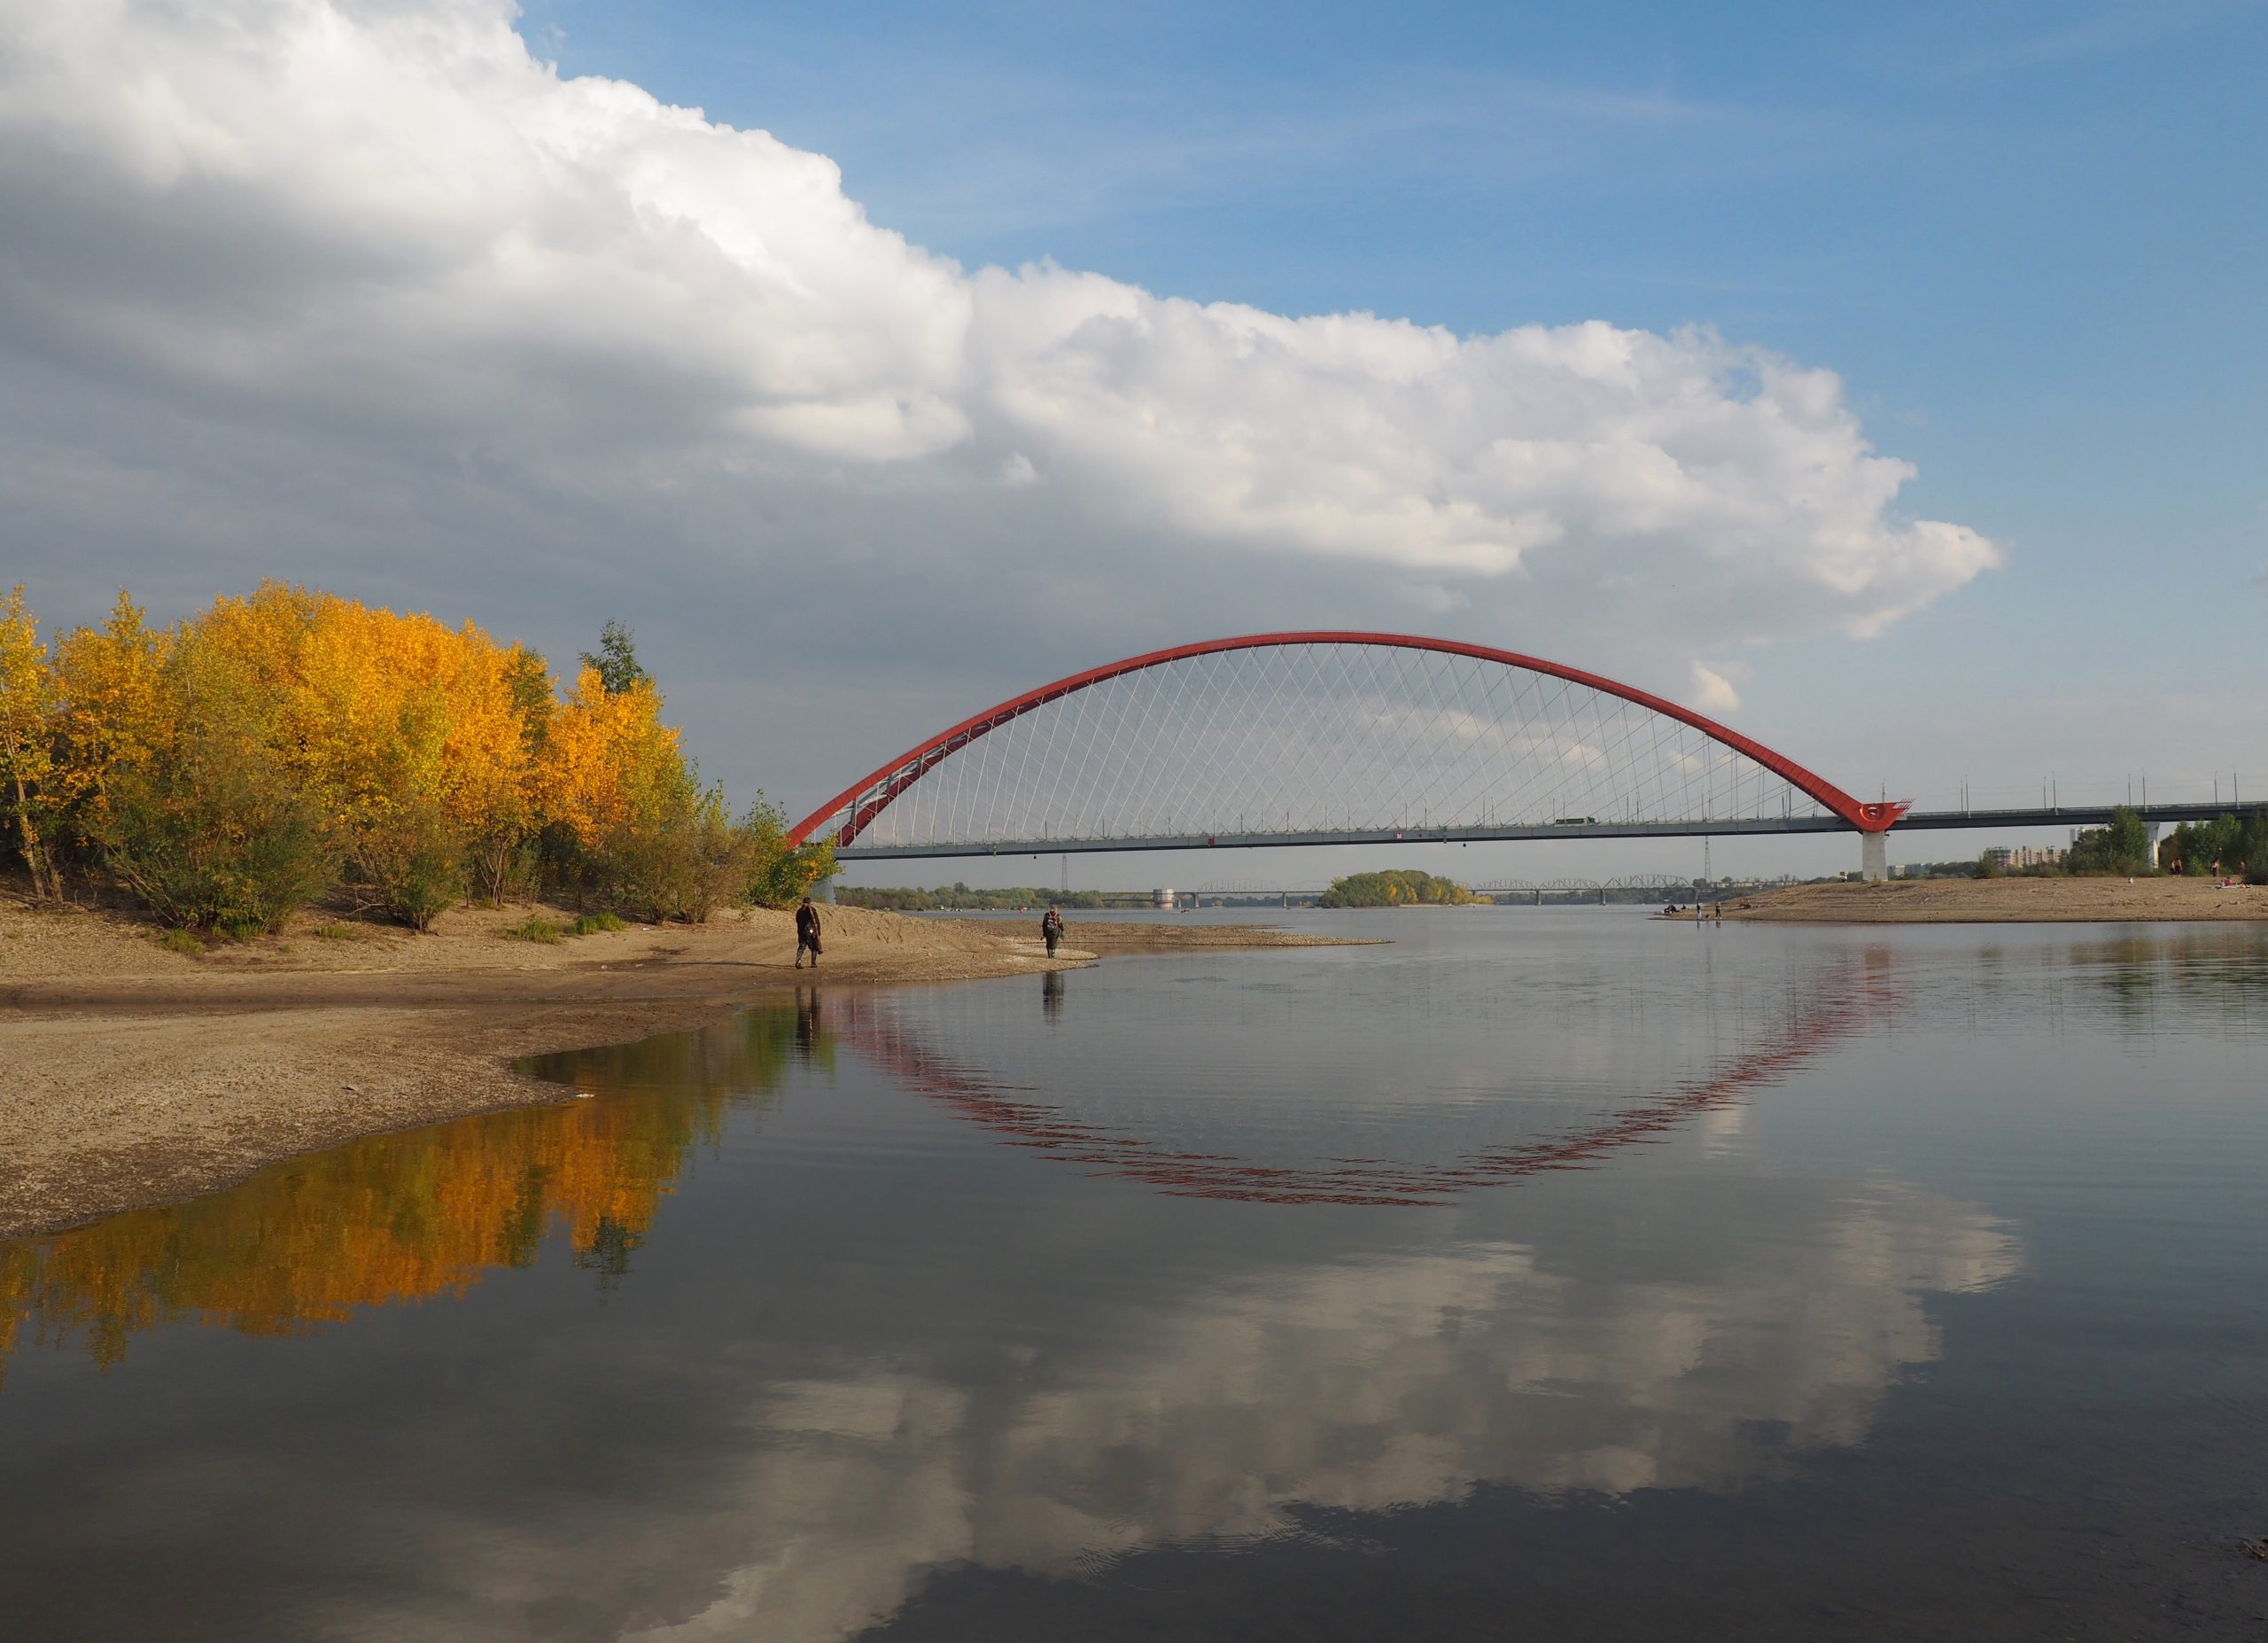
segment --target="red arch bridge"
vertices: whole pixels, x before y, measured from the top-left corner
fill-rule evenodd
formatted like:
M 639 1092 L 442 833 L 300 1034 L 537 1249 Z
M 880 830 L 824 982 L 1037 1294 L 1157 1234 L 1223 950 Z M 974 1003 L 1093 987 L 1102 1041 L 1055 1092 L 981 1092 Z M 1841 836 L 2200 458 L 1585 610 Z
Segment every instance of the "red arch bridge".
M 1154 651 L 1075 674 L 987 708 L 930 736 L 847 787 L 790 830 L 793 843 L 830 838 L 844 860 L 1405 842 L 1850 832 L 1860 837 L 1865 875 L 1882 876 L 1889 829 L 2100 824 L 2109 805 L 1915 812 L 1904 801 L 1861 800 L 1785 756 L 1685 706 L 1579 668 L 1487 646 L 1384 633 L 1309 631 L 1228 637 Z M 2211 818 L 2218 802 L 2136 806 L 2150 822 Z

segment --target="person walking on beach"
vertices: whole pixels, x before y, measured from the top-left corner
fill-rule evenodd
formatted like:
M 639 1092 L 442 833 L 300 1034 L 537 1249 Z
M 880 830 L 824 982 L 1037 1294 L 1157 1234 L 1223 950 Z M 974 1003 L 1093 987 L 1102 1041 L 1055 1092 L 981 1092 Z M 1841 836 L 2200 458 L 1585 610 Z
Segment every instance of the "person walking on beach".
M 797 945 L 794 968 L 803 969 L 806 951 L 815 969 L 818 966 L 821 951 L 821 934 L 819 914 L 807 895 L 802 900 L 796 913 Z
M 1058 907 L 1052 904 L 1041 921 L 1041 931 L 1045 941 L 1047 956 L 1052 959 L 1056 955 L 1057 949 L 1064 931 L 1064 923 Z

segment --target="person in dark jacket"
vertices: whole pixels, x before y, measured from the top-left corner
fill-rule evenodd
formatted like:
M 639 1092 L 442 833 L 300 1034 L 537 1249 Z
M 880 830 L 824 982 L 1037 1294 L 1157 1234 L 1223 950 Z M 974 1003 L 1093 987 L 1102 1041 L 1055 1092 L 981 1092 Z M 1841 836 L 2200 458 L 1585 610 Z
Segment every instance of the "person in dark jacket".
M 1052 904 L 1041 921 L 1041 930 L 1048 957 L 1053 958 L 1064 932 L 1064 923 L 1058 907 Z
M 796 910 L 796 918 L 797 946 L 794 968 L 803 969 L 805 954 L 809 954 L 812 968 L 818 967 L 821 950 L 821 935 L 819 919 L 817 909 L 809 898 L 804 896 Z

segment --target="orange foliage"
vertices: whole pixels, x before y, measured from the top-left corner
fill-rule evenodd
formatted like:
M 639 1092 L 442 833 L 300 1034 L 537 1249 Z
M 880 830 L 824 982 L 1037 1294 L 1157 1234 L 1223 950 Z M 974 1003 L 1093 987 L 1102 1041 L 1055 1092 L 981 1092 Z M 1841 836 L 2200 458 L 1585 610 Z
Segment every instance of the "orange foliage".
M 790 1008 L 750 1011 L 711 1031 L 554 1059 L 555 1072 L 594 1093 L 633 1086 L 616 1097 L 493 1114 L 420 1132 L 375 1137 L 273 1167 L 237 1187 L 186 1203 L 128 1212 L 44 1240 L 0 1247 L 0 1364 L 23 1318 L 33 1318 L 43 1344 L 78 1340 L 105 1367 L 122 1359 L 132 1335 L 181 1322 L 259 1335 L 293 1335 L 347 1320 L 357 1307 L 461 1295 L 494 1268 L 531 1265 L 546 1234 L 564 1234 L 582 1264 L 617 1272 L 682 1172 L 693 1145 L 718 1138 L 728 1106 L 776 1084 L 791 1054 L 811 1053 Z
M 196 632 L 275 701 L 274 738 L 345 829 L 363 829 L 419 804 L 436 805 L 450 825 L 470 837 L 499 824 L 519 825 L 527 818 L 532 751 L 512 689 L 518 655 L 470 623 L 453 631 L 426 614 L 403 616 L 328 595 L 268 582 L 247 599 L 221 598 L 195 625 Z
M 538 788 L 545 818 L 566 826 L 586 848 L 595 844 L 604 833 L 641 814 L 687 781 L 677 731 L 660 723 L 661 697 L 649 681 L 616 694 L 607 693 L 595 669 L 585 665 L 565 701 L 553 715 Z
M 626 669 L 611 679 L 586 665 L 563 696 L 540 656 L 484 633 L 271 580 L 245 597 L 225 596 L 170 631 L 152 631 L 124 591 L 107 621 L 43 645 L 19 589 L 0 600 L 0 856 L 20 854 L 42 894 L 58 894 L 65 869 L 106 875 L 168 920 L 200 928 L 278 930 L 295 909 L 345 881 L 363 909 L 381 908 L 421 930 L 470 887 L 492 901 L 548 878 L 650 916 L 700 917 L 734 898 L 788 899 L 833 868 L 825 849 L 790 849 L 764 806 L 734 822 L 718 792 L 702 792 L 656 689 L 630 655 L 627 635 L 609 627 Z
M 82 834 L 100 822 L 113 776 L 140 769 L 168 750 L 173 728 L 161 670 L 170 635 L 147 628 L 143 611 L 121 590 L 110 617 L 100 628 L 81 628 L 57 642 L 54 668 L 60 704 L 58 728 L 60 800 L 79 806 Z
M 50 728 L 54 688 L 47 651 L 19 585 L 0 598 L 0 818 L 12 814 L 19 849 L 33 878 L 35 893 L 51 895 L 58 892 L 47 834 L 48 820 L 54 811 L 55 763 Z

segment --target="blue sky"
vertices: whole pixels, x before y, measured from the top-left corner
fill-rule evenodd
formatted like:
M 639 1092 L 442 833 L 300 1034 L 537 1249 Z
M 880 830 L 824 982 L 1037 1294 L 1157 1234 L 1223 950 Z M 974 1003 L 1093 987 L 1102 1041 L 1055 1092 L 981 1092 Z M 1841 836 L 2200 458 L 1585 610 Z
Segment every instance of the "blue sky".
M 587 482 L 570 460 L 441 415 L 500 382 L 589 420 L 577 393 L 652 427 L 712 390 L 697 370 L 568 378 L 485 335 L 489 309 L 447 315 L 467 372 L 403 334 L 400 400 L 356 399 L 336 368 L 247 409 L 236 363 L 202 357 L 218 285 L 240 276 L 212 245 L 210 197 L 104 198 L 118 170 L 0 189 L 0 230 L 55 250 L 0 302 L 0 347 L 20 362 L 0 424 L 35 601 L 58 620 L 86 619 L 125 578 L 167 616 L 268 573 L 468 615 L 565 655 L 610 615 L 638 628 L 707 767 L 735 789 L 813 798 L 942 721 L 1058 671 L 1208 632 L 1306 622 L 1433 628 L 1616 670 L 1685 647 L 1648 685 L 1682 689 L 1685 658 L 1738 663 L 1739 724 L 1846 784 L 1945 803 L 1961 779 L 2016 797 L 2052 774 L 2078 793 L 2150 770 L 2155 794 L 2254 767 L 2268 793 L 2268 4 L 1786 6 L 741 5 L 527 0 L 516 26 L 535 55 L 830 159 L 868 220 L 971 270 L 1050 261 L 1153 293 L 1298 315 L 1365 312 L 1480 336 L 1590 320 L 1669 339 L 1693 326 L 1835 373 L 1868 443 L 1917 469 L 1882 518 L 1953 521 L 1998 546 L 2000 567 L 1953 577 L 1875 638 L 1853 640 L 1816 603 L 1781 610 L 1753 569 L 1713 580 L 1724 545 L 1697 534 L 1673 563 L 1666 603 L 1626 612 L 1578 587 L 1467 576 L 1437 622 L 1394 602 L 1438 594 L 1424 568 L 1223 556 L 1155 521 L 1122 521 L 1122 477 L 1060 468 L 1039 490 L 968 502 L 947 452 L 937 540 L 893 561 L 932 513 L 905 500 L 923 457 L 876 459 L 848 482 L 748 456 L 767 479 Z M 363 245 L 370 222 L 418 247 L 461 235 L 453 148 L 418 152 L 424 128 L 547 93 L 506 66 L 446 82 L 416 50 L 371 34 L 361 69 L 321 90 L 398 147 L 377 184 L 304 137 L 307 173 L 239 202 L 335 301 L 342 258 L 389 300 L 356 322 L 441 312 L 456 288 L 417 286 L 415 259 Z M 286 83 L 215 92 L 227 29 L 151 12 L 131 36 L 84 35 L 86 115 L 136 47 L 208 123 L 309 118 Z M 496 157 L 499 228 L 466 265 L 588 209 L 553 249 L 583 257 L 606 217 L 586 195 L 538 198 Z M 108 244 L 102 280 L 144 279 L 133 299 L 82 312 L 69 247 Z M 682 155 L 683 183 L 773 209 L 769 160 L 718 183 Z M 874 332 L 920 362 L 928 337 L 898 295 L 873 309 Z M 492 0 L 399 0 L 368 15 L 431 15 L 437 37 Z M 602 330 L 625 288 L 608 273 L 579 311 Z M 244 307 L 278 303 L 280 261 L 244 280 Z M 829 229 L 811 241 L 814 268 L 848 268 Z M 152 345 L 152 314 L 177 318 L 189 342 Z M 998 459 L 982 409 L 968 461 Z
M 626 7 L 537 0 L 522 31 L 566 71 L 609 74 L 832 157 L 876 221 L 971 264 L 1051 258 L 1171 293 L 1304 314 L 1363 308 L 1472 331 L 1601 317 L 1659 331 L 1694 322 L 1834 366 L 1923 471 L 1915 506 L 2157 518 L 2260 541 L 2261 370 L 2268 356 L 2261 300 L 2268 242 L 2260 179 L 2268 148 L 2268 11 L 2256 4 L 1827 7 L 1528 6 L 1148 6 L 1112 15 L 1050 5 L 764 7 L 667 3 Z
M 1365 309 L 1475 332 L 1596 317 L 1658 331 L 1700 323 L 1840 371 L 1876 441 L 1920 467 L 1900 504 L 1970 525 L 2008 545 L 2009 565 L 1868 646 L 1814 640 L 1755 685 L 1753 705 L 1829 690 L 1852 713 L 1930 724 L 2021 701 L 2040 714 L 2125 691 L 2257 699 L 2268 623 L 2268 9 L 2256 4 L 1286 6 L 851 5 L 813 8 L 537 0 L 523 31 L 566 71 L 610 74 L 834 157 L 875 220 L 973 265 L 1051 258 L 1173 293 L 1297 313 Z M 2148 759 L 2152 748 L 2123 725 L 2086 779 Z M 2227 763 L 2262 748 L 2256 715 L 2225 738 Z

